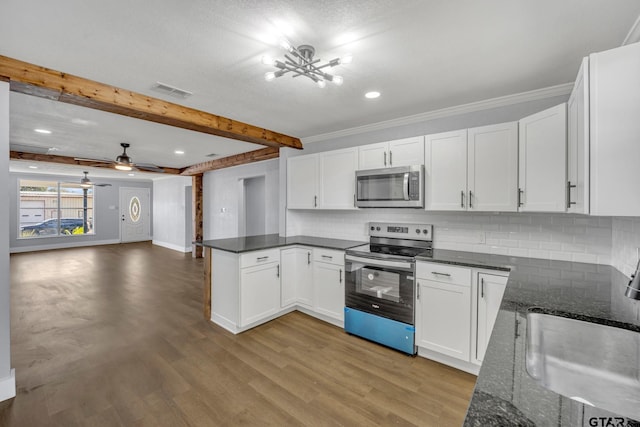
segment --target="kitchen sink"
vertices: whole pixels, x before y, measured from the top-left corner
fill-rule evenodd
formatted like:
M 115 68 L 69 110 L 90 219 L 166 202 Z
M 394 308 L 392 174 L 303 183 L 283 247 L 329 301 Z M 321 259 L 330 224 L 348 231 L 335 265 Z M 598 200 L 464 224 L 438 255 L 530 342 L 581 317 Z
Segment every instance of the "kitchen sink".
M 582 403 L 596 407 L 640 421 L 640 332 L 623 328 L 624 324 L 608 325 L 537 312 L 528 312 L 527 317 L 526 356 L 526 369 L 529 375 L 540 384 L 548 389 Z

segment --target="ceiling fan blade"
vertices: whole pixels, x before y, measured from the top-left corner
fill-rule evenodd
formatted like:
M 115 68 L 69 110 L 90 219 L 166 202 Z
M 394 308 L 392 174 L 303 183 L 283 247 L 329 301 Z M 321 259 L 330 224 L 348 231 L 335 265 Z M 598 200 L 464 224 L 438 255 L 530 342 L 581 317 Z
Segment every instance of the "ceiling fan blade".
M 105 187 L 112 186 L 112 184 L 108 183 L 102 183 L 98 184 L 93 184 L 94 186 L 99 187 Z
M 135 164 L 134 167 L 139 170 L 143 170 L 160 173 L 164 173 L 166 171 L 162 168 L 154 165 L 146 164 Z

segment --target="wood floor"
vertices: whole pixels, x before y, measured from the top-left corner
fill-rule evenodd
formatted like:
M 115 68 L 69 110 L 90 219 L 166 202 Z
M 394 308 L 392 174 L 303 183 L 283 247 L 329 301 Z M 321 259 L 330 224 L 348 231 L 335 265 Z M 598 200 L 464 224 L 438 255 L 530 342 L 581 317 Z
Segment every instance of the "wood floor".
M 0 404 L 0 426 L 127 426 L 346 425 L 391 425 L 454 426 L 461 425 L 476 377 L 422 358 L 414 358 L 344 333 L 341 329 L 296 312 L 236 336 L 202 319 L 201 300 L 202 260 L 145 243 L 138 243 L 11 255 L 12 309 L 12 364 L 16 370 L 18 397 Z

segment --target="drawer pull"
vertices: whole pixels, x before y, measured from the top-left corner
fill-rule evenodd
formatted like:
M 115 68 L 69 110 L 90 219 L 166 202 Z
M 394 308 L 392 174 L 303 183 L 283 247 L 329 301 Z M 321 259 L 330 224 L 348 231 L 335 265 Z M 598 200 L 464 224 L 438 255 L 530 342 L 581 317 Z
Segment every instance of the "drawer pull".
M 451 277 L 451 274 L 447 273 L 443 273 L 432 271 L 431 273 L 435 275 L 450 277 Z
M 320 256 L 324 259 L 332 260 L 333 258 L 332 256 L 324 255 Z
M 262 257 L 257 257 L 257 262 L 260 262 L 265 261 L 270 257 L 268 256 L 264 256 Z

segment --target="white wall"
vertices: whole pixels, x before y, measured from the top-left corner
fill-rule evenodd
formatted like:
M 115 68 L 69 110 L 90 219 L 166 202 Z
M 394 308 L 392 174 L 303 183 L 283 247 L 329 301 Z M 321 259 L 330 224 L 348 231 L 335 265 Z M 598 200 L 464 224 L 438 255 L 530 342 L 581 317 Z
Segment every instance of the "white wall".
M 0 401 L 10 398 L 15 396 L 15 379 L 11 370 L 10 335 L 10 284 L 9 261 L 9 219 L 9 204 L 5 202 L 9 196 L 9 89 L 8 82 L 0 82 L 0 187 L 3 191 L 5 203 L 0 203 L 0 224 L 5 224 L 0 229 Z
M 192 177 L 173 176 L 173 177 L 162 178 L 153 181 L 153 209 L 154 213 L 153 218 L 153 244 L 184 252 L 189 252 L 193 249 L 190 243 L 191 236 L 187 236 L 191 219 L 191 209 L 186 206 L 187 199 L 186 192 L 191 191 Z
M 640 218 L 617 218 L 613 218 L 612 233 L 612 265 L 626 275 L 631 276 L 634 272 L 637 266 L 639 257 L 638 250 L 640 247 Z
M 205 240 L 214 239 L 237 237 L 239 228 L 239 208 L 242 204 L 240 199 L 241 193 L 240 188 L 242 179 L 261 176 L 265 176 L 265 204 L 266 208 L 265 229 L 266 234 L 278 233 L 279 175 L 279 159 L 265 161 L 218 170 L 205 173 L 203 179 L 203 232 Z

